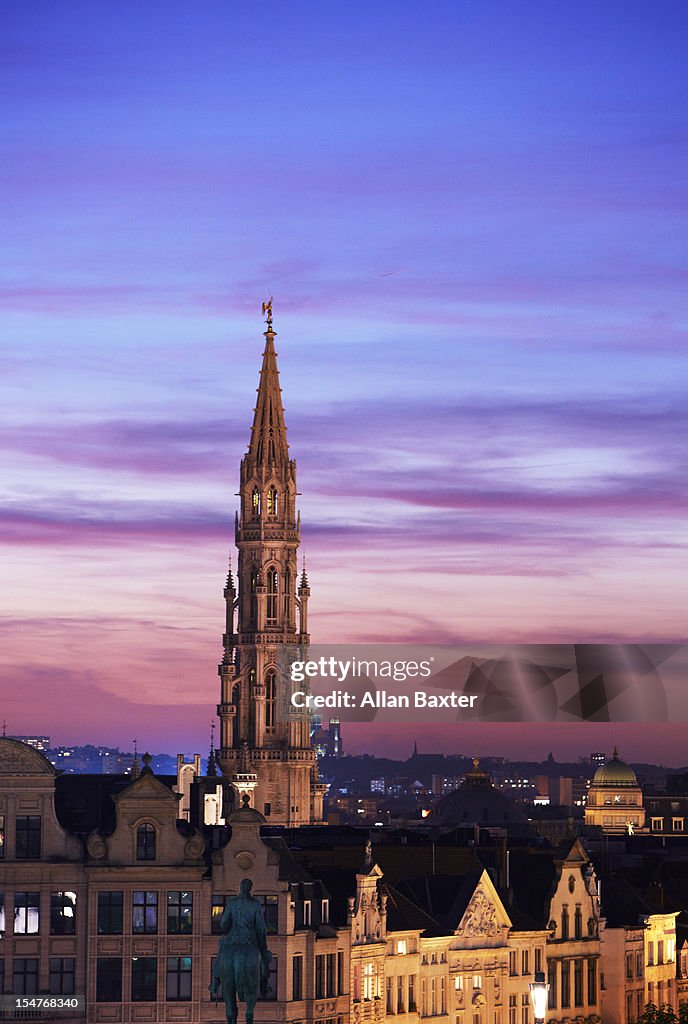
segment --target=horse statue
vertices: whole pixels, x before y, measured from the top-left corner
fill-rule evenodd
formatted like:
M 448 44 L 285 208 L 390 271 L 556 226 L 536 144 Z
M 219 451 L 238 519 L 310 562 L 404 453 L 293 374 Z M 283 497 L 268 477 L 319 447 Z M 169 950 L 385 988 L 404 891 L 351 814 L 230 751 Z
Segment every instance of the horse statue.
M 221 938 L 210 988 L 211 993 L 217 1001 L 221 989 L 226 1009 L 227 1024 L 236 1024 L 238 1015 L 237 998 L 246 1004 L 246 1024 L 253 1024 L 255 1006 L 259 993 L 263 998 L 267 993 L 271 955 L 267 947 L 267 930 L 261 904 L 251 896 L 252 881 L 244 878 L 241 882 L 239 896 L 233 898 L 227 903 L 220 922 Z

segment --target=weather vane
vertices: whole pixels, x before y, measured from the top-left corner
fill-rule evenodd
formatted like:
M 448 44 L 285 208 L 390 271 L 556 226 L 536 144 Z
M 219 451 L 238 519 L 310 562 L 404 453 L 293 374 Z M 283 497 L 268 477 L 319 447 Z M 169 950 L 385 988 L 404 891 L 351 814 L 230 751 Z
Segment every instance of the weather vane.
M 273 330 L 272 329 L 272 304 L 273 300 L 272 295 L 268 301 L 262 303 L 262 312 L 264 316 L 267 312 L 267 317 L 266 321 L 269 331 Z

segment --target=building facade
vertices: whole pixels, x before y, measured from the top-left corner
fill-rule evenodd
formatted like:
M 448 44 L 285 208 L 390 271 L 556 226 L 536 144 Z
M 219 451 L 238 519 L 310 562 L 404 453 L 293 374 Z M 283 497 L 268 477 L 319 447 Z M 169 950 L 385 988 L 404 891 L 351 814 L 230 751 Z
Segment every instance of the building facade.
M 230 566 L 225 586 L 226 622 L 219 675 L 221 680 L 219 763 L 237 807 L 244 795 L 273 824 L 295 826 L 322 821 L 324 786 L 318 781 L 317 761 L 310 737 L 310 716 L 292 707 L 288 668 L 290 657 L 302 656 L 309 643 L 307 613 L 310 591 L 305 571 L 298 577 L 297 554 L 300 542 L 300 516 L 296 508 L 296 463 L 289 454 L 274 340 L 271 303 L 267 306 L 268 318 L 260 380 L 248 450 L 240 465 L 240 505 L 235 525 L 238 562 L 236 586 Z

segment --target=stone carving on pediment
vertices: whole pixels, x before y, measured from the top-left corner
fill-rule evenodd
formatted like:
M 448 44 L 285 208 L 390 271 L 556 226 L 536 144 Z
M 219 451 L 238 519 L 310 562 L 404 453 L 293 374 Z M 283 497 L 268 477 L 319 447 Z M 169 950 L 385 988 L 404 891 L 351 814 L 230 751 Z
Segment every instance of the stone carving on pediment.
M 205 842 L 202 836 L 197 834 L 189 838 L 185 844 L 185 859 L 198 859 L 202 857 L 205 849 Z
M 458 934 L 466 937 L 493 936 L 497 934 L 500 929 L 497 919 L 497 914 L 495 906 L 487 897 L 482 889 L 477 889 L 472 898 L 461 922 L 461 927 L 457 930 Z
M 90 857 L 96 860 L 105 859 L 107 855 L 107 845 L 103 837 L 94 833 L 89 836 L 87 840 L 87 850 Z
M 252 870 L 255 860 L 255 855 L 250 851 L 240 851 L 235 854 L 235 860 L 238 866 L 244 871 Z

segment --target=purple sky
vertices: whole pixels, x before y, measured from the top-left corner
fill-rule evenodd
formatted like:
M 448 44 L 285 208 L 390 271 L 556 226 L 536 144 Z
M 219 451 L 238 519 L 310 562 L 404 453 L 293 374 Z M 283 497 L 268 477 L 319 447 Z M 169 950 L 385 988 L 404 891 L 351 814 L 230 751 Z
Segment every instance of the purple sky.
M 4 144 L 0 167 L 5 211 L 2 250 L 2 608 L 0 660 L 1 711 L 11 732 L 48 732 L 59 742 L 141 743 L 155 749 L 205 749 L 218 688 L 223 579 L 262 346 L 260 302 L 272 293 L 289 437 L 298 462 L 314 639 L 526 642 L 686 638 L 686 267 L 688 134 L 687 9 L 684 3 L 514 3 L 282 4 L 43 3 L 26 0 L 4 11 L 0 90 Z M 540 735 L 503 727 L 499 732 L 419 739 L 461 752 L 532 753 Z M 675 730 L 628 728 L 623 739 L 626 756 L 686 761 Z M 561 756 L 588 751 L 589 739 L 568 729 L 559 739 Z M 380 743 L 380 752 L 407 752 L 407 734 Z M 349 749 L 370 749 L 370 736 L 351 730 Z

